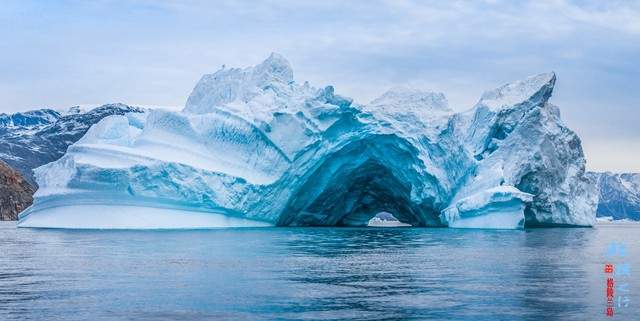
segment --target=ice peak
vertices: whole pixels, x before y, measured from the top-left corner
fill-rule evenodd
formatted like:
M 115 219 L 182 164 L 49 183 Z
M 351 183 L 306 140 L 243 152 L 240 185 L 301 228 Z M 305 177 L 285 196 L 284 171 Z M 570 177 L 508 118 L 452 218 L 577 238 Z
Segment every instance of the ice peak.
M 204 75 L 195 87 L 187 101 L 184 111 L 201 114 L 211 112 L 212 108 L 220 107 L 235 101 L 247 102 L 262 92 L 269 90 L 273 90 L 281 92 L 286 91 L 288 86 L 293 82 L 293 71 L 290 64 L 282 55 L 275 53 L 271 53 L 270 56 L 261 63 L 255 66 L 242 69 L 238 68 L 227 68 L 226 66 L 214 73 Z
M 371 106 L 385 106 L 396 107 L 403 110 L 416 110 L 439 111 L 450 112 L 447 99 L 443 93 L 439 93 L 427 91 L 420 89 L 402 86 L 391 88 L 381 96 L 370 103 Z
M 552 94 L 556 79 L 555 72 L 549 72 L 528 77 L 525 79 L 506 84 L 496 89 L 484 93 L 477 104 L 486 106 L 493 110 L 499 110 L 503 108 L 528 102 L 533 106 L 547 101 Z
M 268 58 L 258 65 L 253 68 L 253 75 L 261 82 L 266 82 L 279 81 L 285 83 L 289 83 L 293 81 L 293 70 L 288 60 L 278 53 L 272 52 Z

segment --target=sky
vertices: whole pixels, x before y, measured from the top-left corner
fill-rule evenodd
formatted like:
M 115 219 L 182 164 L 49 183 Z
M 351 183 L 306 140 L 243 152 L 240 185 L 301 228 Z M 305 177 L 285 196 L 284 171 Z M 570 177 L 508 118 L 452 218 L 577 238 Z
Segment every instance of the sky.
M 366 103 L 393 86 L 404 85 L 445 93 L 452 109 L 461 111 L 472 108 L 484 91 L 527 76 L 549 71 L 557 72 L 558 81 L 551 102 L 559 106 L 564 122 L 581 137 L 589 169 L 603 171 L 640 171 L 640 1 L 407 1 L 401 0 L 379 1 L 188 1 L 107 0 L 97 1 L 52 1 L 6 0 L 0 7 L 0 112 L 13 112 L 45 107 L 64 108 L 76 105 L 97 105 L 114 102 L 151 106 L 183 106 L 191 90 L 202 74 L 215 72 L 220 66 L 243 67 L 258 64 L 274 51 L 284 55 L 292 64 L 297 82 L 309 81 L 314 86 L 334 85 L 337 93 L 354 98 L 357 103 Z

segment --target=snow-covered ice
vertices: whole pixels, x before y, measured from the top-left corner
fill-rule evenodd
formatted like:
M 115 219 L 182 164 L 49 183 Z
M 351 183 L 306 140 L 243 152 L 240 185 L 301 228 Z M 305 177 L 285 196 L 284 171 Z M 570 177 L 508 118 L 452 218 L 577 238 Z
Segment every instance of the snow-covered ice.
M 281 55 L 273 54 L 260 64 L 246 69 L 224 68 L 213 74 L 203 76 L 188 99 L 184 111 L 149 110 L 144 113 L 108 117 L 92 127 L 81 140 L 72 145 L 61 159 L 35 170 L 40 187 L 35 196 L 34 205 L 21 214 L 19 226 L 104 228 L 117 227 L 142 228 L 240 226 L 256 224 L 297 226 L 318 225 L 366 226 L 371 218 L 381 212 L 392 213 L 399 221 L 416 226 L 445 226 L 467 228 L 520 228 L 524 226 L 567 225 L 591 226 L 595 223 L 596 189 L 584 171 L 585 162 L 579 137 L 561 122 L 558 108 L 548 102 L 557 79 L 553 73 L 541 74 L 486 92 L 475 106 L 466 112 L 454 113 L 443 94 L 410 88 L 394 88 L 368 104 L 361 105 L 335 93 L 334 87 L 317 88 L 295 82 L 291 66 Z M 176 213 L 195 212 L 193 217 Z

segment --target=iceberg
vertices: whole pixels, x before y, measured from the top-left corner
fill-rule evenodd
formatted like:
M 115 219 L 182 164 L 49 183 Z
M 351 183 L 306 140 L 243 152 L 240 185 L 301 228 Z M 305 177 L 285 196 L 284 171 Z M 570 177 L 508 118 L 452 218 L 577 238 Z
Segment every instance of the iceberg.
M 585 161 L 579 137 L 562 123 L 558 108 L 548 102 L 557 79 L 554 73 L 541 74 L 486 92 L 475 106 L 466 112 L 454 113 L 443 94 L 411 88 L 393 88 L 368 104 L 358 104 L 336 93 L 332 86 L 317 88 L 295 82 L 291 66 L 285 58 L 274 53 L 263 62 L 250 68 L 225 68 L 200 78 L 182 112 L 155 110 L 106 117 L 87 131 L 60 159 L 34 170 L 39 187 L 32 206 L 20 214 L 19 227 L 113 228 L 177 228 L 239 226 L 364 226 L 380 212 L 392 213 L 400 222 L 416 226 L 519 229 L 528 226 L 590 226 L 594 224 L 597 193 L 592 180 L 584 174 Z

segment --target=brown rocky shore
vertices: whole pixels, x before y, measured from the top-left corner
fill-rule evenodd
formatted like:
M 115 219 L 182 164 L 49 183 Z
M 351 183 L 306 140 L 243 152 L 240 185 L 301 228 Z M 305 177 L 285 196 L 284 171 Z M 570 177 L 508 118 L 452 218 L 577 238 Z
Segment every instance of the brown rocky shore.
M 19 172 L 11 168 L 4 162 L 0 160 L 0 220 L 17 220 L 19 213 L 32 204 L 35 190 L 23 177 Z

